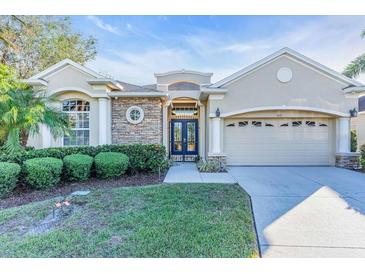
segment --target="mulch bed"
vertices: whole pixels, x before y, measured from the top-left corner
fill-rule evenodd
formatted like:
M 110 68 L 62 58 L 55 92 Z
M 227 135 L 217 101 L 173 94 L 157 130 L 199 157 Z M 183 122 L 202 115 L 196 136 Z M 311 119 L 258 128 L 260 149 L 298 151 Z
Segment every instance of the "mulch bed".
M 70 194 L 75 191 L 81 190 L 120 187 L 141 186 L 158 184 L 163 182 L 165 174 L 161 174 L 160 179 L 158 174 L 153 173 L 151 174 L 145 174 L 127 175 L 117 179 L 111 180 L 104 180 L 93 178 L 85 182 L 79 183 L 64 183 L 52 188 L 44 190 L 35 190 L 25 185 L 18 186 L 8 198 L 0 199 L 0 209 L 3 209 L 18 206 L 37 201 L 40 201 L 60 196 L 65 196 Z

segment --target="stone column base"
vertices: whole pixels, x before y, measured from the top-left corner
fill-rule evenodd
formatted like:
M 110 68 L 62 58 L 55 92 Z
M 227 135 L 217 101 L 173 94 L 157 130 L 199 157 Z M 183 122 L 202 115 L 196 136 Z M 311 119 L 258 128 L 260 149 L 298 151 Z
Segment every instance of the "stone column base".
M 210 152 L 208 155 L 208 159 L 206 160 L 211 161 L 215 161 L 225 166 L 227 163 L 227 155 L 225 154 L 212 154 L 214 153 L 210 154 Z
M 360 153 L 352 152 L 348 152 L 350 153 L 336 153 L 336 167 L 346 168 L 347 169 L 359 169 L 361 168 L 360 159 Z

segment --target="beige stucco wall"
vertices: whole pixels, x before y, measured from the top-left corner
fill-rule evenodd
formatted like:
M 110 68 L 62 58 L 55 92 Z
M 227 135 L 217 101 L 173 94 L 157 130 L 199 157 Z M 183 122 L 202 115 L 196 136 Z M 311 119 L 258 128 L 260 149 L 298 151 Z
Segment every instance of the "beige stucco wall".
M 71 87 L 78 87 L 78 88 L 87 90 L 91 92 L 93 91 L 92 86 L 87 83 L 86 81 L 91 79 L 95 77 L 92 76 L 84 73 L 73 67 L 69 66 L 67 67 L 66 67 L 54 74 L 52 74 L 44 78 L 48 81 L 48 91 L 52 91 L 60 88 Z
M 173 74 L 169 74 L 161 76 L 156 76 L 157 85 L 168 85 L 177 82 L 185 81 L 190 82 L 197 84 L 207 84 L 211 83 L 211 76 L 208 76 L 196 73 L 175 73 Z
M 294 60 L 287 56 L 282 56 L 272 62 L 245 76 L 224 86 L 228 91 L 225 95 L 223 100 L 209 100 L 210 108 L 213 112 L 218 106 L 222 114 L 250 108 L 276 106 L 298 106 L 325 109 L 344 113 L 348 114 L 349 110 L 357 106 L 357 98 L 345 98 L 342 88 L 348 85 L 330 78 L 312 69 L 305 65 Z M 281 83 L 277 78 L 277 71 L 282 67 L 288 67 L 292 70 L 293 74 L 292 80 L 288 83 Z
M 59 103 L 54 105 L 61 110 L 62 101 L 70 99 L 82 99 L 90 102 L 90 145 L 99 145 L 99 105 L 98 98 L 101 97 L 107 98 L 105 86 L 101 86 L 100 89 L 96 89 L 87 83 L 87 81 L 96 77 L 94 77 L 70 66 L 68 66 L 54 73 L 46 76 L 45 79 L 48 83 L 47 89 L 45 91 L 47 96 L 56 94 Z M 39 148 L 43 147 L 42 138 L 42 133 L 40 134 L 29 138 L 28 143 L 29 146 L 33 146 Z M 104 122 L 108 124 L 107 139 L 111 143 L 111 108 L 110 99 L 108 99 L 107 116 L 107 120 Z M 63 145 L 63 139 L 61 138 L 53 139 L 52 137 L 50 144 L 53 147 Z

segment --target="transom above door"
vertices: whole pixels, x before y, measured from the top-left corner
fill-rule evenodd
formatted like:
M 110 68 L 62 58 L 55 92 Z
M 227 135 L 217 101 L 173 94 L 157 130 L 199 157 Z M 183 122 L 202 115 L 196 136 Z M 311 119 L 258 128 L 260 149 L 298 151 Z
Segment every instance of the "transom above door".
M 193 161 L 197 159 L 198 153 L 198 120 L 190 119 L 177 119 L 175 120 L 171 120 L 171 133 L 170 137 L 171 149 L 171 158 L 176 161 Z

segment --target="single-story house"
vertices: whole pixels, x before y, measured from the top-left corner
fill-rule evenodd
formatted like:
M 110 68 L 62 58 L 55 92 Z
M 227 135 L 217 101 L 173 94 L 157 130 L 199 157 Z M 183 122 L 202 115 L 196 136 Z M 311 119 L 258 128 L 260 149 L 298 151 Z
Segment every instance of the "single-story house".
M 47 95 L 56 95 L 60 100 L 58 107 L 69 116 L 73 127 L 71 135 L 56 139 L 52 138 L 47 127 L 43 126 L 40 134 L 29 138 L 29 145 L 40 148 L 62 146 L 141 143 L 161 143 L 165 145 L 171 158 L 177 161 L 191 161 L 199 158 L 223 161 L 230 165 L 328 165 L 349 166 L 356 164 L 357 154 L 350 153 L 350 135 L 351 121 L 357 117 L 359 96 L 365 92 L 365 87 L 360 83 L 314 61 L 289 48 L 284 48 L 267 57 L 215 83 L 211 82 L 212 73 L 184 70 L 155 73 L 156 82 L 150 85 L 140 86 L 104 77 L 97 73 L 68 59 L 60 62 L 26 80 L 30 85 L 45 91 Z M 365 143 L 365 127 L 364 102 L 361 98 L 360 117 L 356 126 L 359 134 L 359 141 Z

